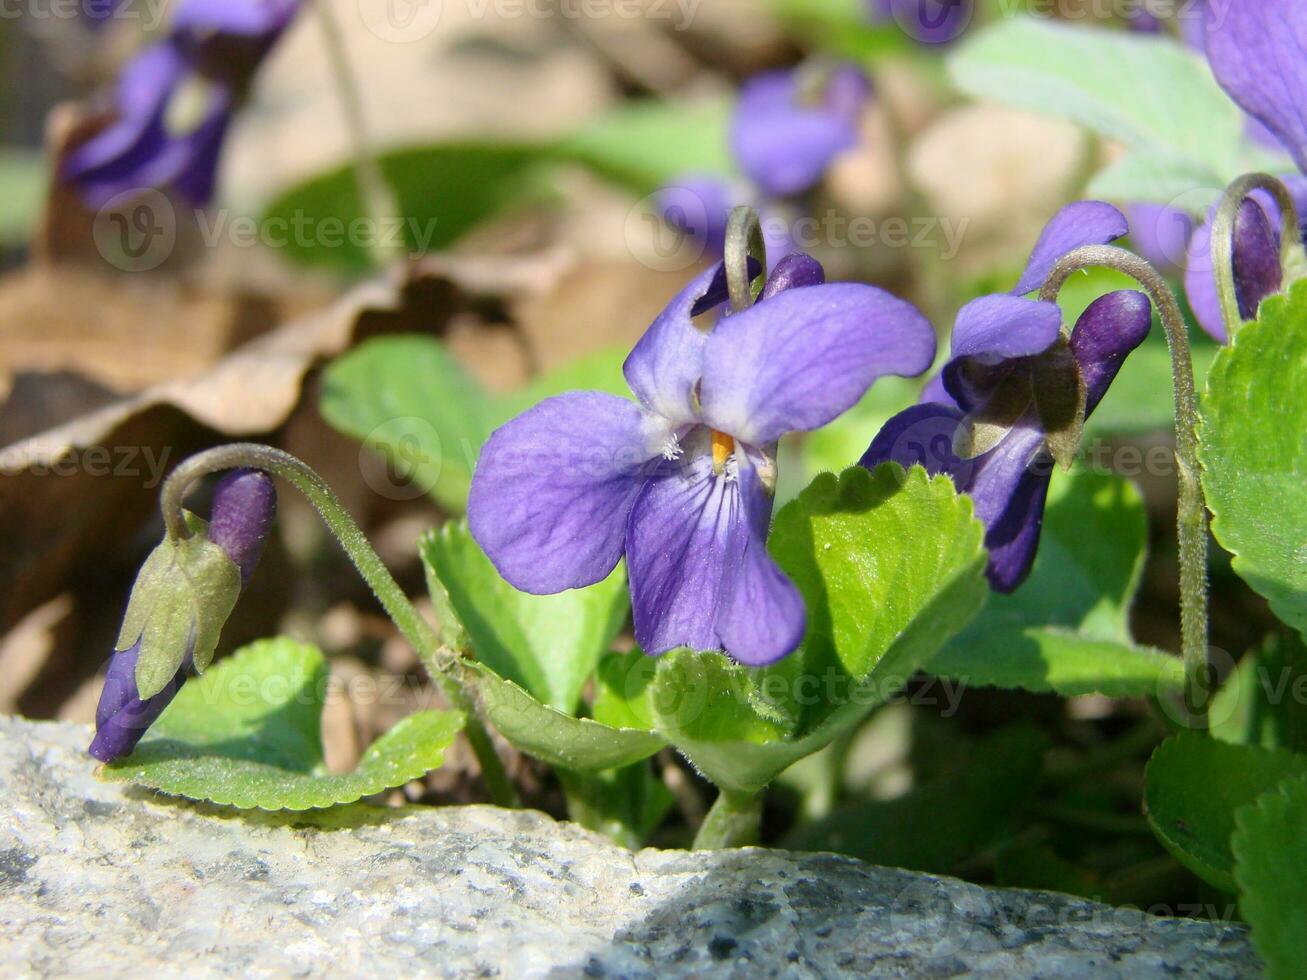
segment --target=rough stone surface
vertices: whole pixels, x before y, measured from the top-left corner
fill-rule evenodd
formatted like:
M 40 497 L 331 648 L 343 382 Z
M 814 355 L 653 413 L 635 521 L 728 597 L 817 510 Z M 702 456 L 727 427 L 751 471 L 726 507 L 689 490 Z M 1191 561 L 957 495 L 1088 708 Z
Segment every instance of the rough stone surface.
M 0 975 L 236 975 L 617 976 L 917 976 L 1071 977 L 1256 976 L 1259 969 L 1241 928 L 1154 918 L 1050 894 L 986 889 L 953 880 L 873 867 L 840 857 L 755 850 L 709 853 L 623 851 L 602 838 L 538 814 L 481 807 L 425 809 L 400 815 L 356 807 L 322 816 L 246 814 L 181 803 L 95 779 L 84 727 L 0 719 Z

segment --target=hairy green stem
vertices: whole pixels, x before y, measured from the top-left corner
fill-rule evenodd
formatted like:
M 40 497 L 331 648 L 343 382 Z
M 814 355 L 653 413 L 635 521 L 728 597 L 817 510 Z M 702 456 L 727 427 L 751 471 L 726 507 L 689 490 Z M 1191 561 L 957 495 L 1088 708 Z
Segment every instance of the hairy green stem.
M 317 18 L 351 145 L 356 180 L 361 204 L 365 213 L 374 224 L 372 254 L 378 265 L 384 265 L 387 259 L 396 257 L 396 249 L 381 244 L 390 238 L 382 224 L 399 216 L 397 204 L 374 151 L 367 127 L 358 80 L 348 56 L 342 30 L 329 0 L 314 0 Z
M 1205 717 L 1211 686 L 1208 646 L 1207 546 L 1208 518 L 1200 477 L 1197 428 L 1199 417 L 1187 328 L 1171 288 L 1149 262 L 1123 249 L 1105 245 L 1083 246 L 1064 256 L 1051 271 L 1039 294 L 1042 300 L 1053 302 L 1070 275 L 1096 265 L 1113 269 L 1139 281 L 1151 299 L 1165 330 L 1172 361 L 1175 411 L 1176 454 L 1179 484 L 1177 530 L 1180 571 L 1180 608 L 1182 647 L 1185 670 L 1185 698 L 1188 711 L 1200 724 Z
M 1244 321 L 1239 306 L 1234 273 L 1234 238 L 1238 213 L 1244 202 L 1255 190 L 1262 190 L 1271 195 L 1281 213 L 1280 261 L 1286 279 L 1296 278 L 1305 271 L 1298 211 L 1293 196 L 1281 181 L 1265 173 L 1249 173 L 1231 182 L 1222 195 L 1213 218 L 1210 242 L 1211 262 L 1227 336 L 1231 340 Z
M 767 262 L 765 241 L 762 234 L 758 212 L 747 205 L 740 205 L 733 209 L 728 219 L 724 249 L 724 264 L 731 307 L 735 313 L 750 307 L 760 294 L 766 280 Z M 761 266 L 760 274 L 755 278 L 750 275 L 749 266 L 750 259 L 756 260 Z
M 762 810 L 762 794 L 722 789 L 697 832 L 692 846 L 694 850 L 724 849 L 754 845 L 759 842 Z
M 398 628 L 421 657 L 433 680 L 439 685 L 453 706 L 467 716 L 465 732 L 480 764 L 485 782 L 495 802 L 507 806 L 517 805 L 517 795 L 477 711 L 472 685 L 454 678 L 458 655 L 441 646 L 435 632 L 416 610 L 370 544 L 360 527 L 350 516 L 328 484 L 314 470 L 288 452 L 259 444 L 237 443 L 213 448 L 188 458 L 170 474 L 161 491 L 161 510 L 169 538 L 180 540 L 190 536 L 181 510 L 186 493 L 197 480 L 212 473 L 241 468 L 262 470 L 286 480 L 309 500 Z

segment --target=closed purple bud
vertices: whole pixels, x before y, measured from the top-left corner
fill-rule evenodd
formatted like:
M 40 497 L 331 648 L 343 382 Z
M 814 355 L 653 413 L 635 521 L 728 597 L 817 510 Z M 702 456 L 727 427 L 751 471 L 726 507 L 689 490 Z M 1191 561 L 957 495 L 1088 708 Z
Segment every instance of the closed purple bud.
M 143 641 L 139 638 L 129 649 L 116 651 L 111 658 L 96 714 L 96 733 L 88 751 L 96 759 L 108 763 L 131 753 L 140 740 L 180 690 L 192 666 L 193 648 L 186 651 L 177 672 L 160 691 L 146 699 L 140 699 L 136 676 Z M 276 498 L 273 482 L 265 472 L 247 469 L 234 471 L 224 476 L 215 489 L 208 536 L 239 569 L 242 586 L 247 582 L 258 561 L 275 516 Z
M 1235 223 L 1233 245 L 1233 264 L 1236 294 L 1241 316 L 1246 320 L 1253 319 L 1262 300 L 1280 290 L 1282 282 L 1282 273 L 1278 235 L 1262 206 L 1250 197 L 1241 204 Z
M 789 289 L 822 285 L 825 281 L 824 269 L 818 261 L 805 253 L 795 252 L 783 257 L 775 266 L 767 280 L 759 300 L 765 300 Z

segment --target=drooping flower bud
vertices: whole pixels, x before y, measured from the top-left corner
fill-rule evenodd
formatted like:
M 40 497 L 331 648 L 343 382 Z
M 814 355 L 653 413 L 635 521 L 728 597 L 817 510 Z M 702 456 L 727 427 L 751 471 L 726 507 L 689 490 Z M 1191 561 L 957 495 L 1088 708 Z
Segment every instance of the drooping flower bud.
M 179 691 L 192 667 L 202 671 L 210 663 L 222 628 L 238 596 L 256 566 L 275 515 L 276 497 L 272 480 L 265 472 L 246 469 L 226 474 L 215 489 L 210 524 L 186 514 L 193 535 L 181 541 L 167 539 L 148 557 L 135 583 L 97 709 L 95 737 L 88 750 L 93 757 L 106 763 L 129 754 Z

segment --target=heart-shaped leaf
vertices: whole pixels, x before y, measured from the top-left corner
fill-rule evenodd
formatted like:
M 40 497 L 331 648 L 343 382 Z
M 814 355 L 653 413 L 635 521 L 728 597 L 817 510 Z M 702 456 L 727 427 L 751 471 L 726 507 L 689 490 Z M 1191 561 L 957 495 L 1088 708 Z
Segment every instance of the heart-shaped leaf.
M 973 96 L 1069 119 L 1124 145 L 1149 160 L 1148 180 L 1156 186 L 1163 166 L 1217 189 L 1236 176 L 1244 145 L 1242 113 L 1216 83 L 1202 58 L 1169 38 L 1067 24 L 1034 17 L 1003 18 L 964 41 L 949 59 L 949 74 L 960 89 Z
M 243 808 L 302 810 L 351 802 L 419 778 L 442 764 L 444 752 L 464 725 L 463 715 L 449 711 L 424 711 L 406 717 L 373 744 L 351 773 L 333 774 L 326 771 L 321 736 L 321 712 L 328 693 L 328 671 L 322 654 L 314 648 L 283 637 L 251 644 L 184 686 L 131 756 L 103 768 L 104 778 L 141 784 L 169 794 Z
M 1278 618 L 1307 636 L 1307 397 L 1307 281 L 1298 281 L 1287 296 L 1273 296 L 1262 304 L 1258 320 L 1239 329 L 1231 346 L 1220 351 L 1208 377 L 1201 431 L 1203 483 L 1212 517 L 1212 534 L 1233 557 L 1233 569 L 1257 592 L 1267 599 Z
M 334 361 L 324 374 L 320 410 L 332 426 L 385 456 L 391 471 L 366 474 L 372 489 L 389 496 L 405 497 L 426 492 L 447 509 L 460 513 L 465 507 L 471 477 L 480 449 L 494 428 L 551 395 L 578 389 L 600 390 L 631 397 L 621 371 L 625 351 L 603 349 L 538 378 L 524 388 L 503 397 L 494 397 L 472 378 L 438 340 L 423 336 L 398 336 L 373 339 Z
M 1275 792 L 1265 794 L 1237 812 L 1232 847 L 1236 860 L 1234 876 L 1240 889 L 1239 908 L 1243 917 L 1252 925 L 1252 940 L 1267 968 L 1267 975 L 1274 980 L 1300 977 L 1307 954 L 1307 880 L 1302 872 L 1307 865 L 1307 836 L 1302 832 L 1307 823 L 1307 776 L 1284 781 Z
M 1307 756 L 1280 750 L 1226 743 L 1197 733 L 1183 733 L 1166 740 L 1154 753 L 1146 769 L 1145 811 L 1156 836 L 1180 862 L 1213 886 L 1234 894 L 1236 889 L 1231 841 L 1237 810 L 1276 788 L 1287 778 L 1307 776 Z
M 575 713 L 583 687 L 625 621 L 630 606 L 624 571 L 620 566 L 607 579 L 592 586 L 541 597 L 520 592 L 502 579 L 463 522 L 450 522 L 424 536 L 420 545 L 422 557 L 438 578 L 457 617 L 465 629 L 478 659 L 501 677 L 515 682 L 539 700 L 566 713 Z
M 984 611 L 928 665 L 931 672 L 971 685 L 1057 692 L 1067 697 L 1097 692 L 1116 697 L 1168 694 L 1182 689 L 1183 668 L 1179 658 L 1134 644 L 1127 621 L 1144 563 L 1147 527 L 1142 498 L 1134 486 L 1118 477 L 1077 469 L 1070 474 L 1054 473 L 1039 551 L 1030 579 L 1013 594 L 993 596 Z

